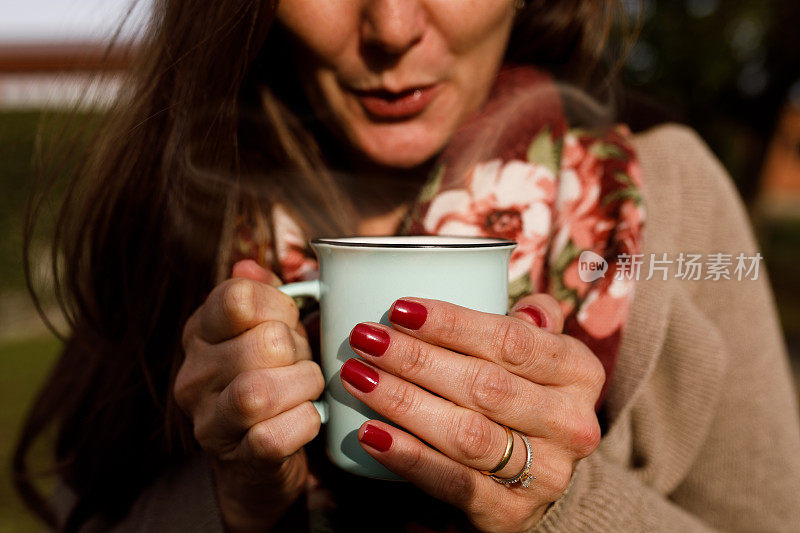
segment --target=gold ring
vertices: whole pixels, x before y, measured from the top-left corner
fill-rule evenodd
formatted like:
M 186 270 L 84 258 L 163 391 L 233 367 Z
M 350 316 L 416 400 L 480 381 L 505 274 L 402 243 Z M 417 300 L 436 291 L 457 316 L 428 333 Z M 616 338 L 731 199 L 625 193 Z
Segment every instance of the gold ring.
M 506 485 L 515 484 L 513 483 L 521 482 L 522 486 L 528 488 L 536 477 L 529 473 L 532 465 L 532 448 L 528 438 L 523 433 L 519 433 L 526 447 L 527 456 L 525 465 L 520 473 L 511 478 L 500 478 L 494 475 L 490 475 L 490 477 L 499 483 Z
M 499 462 L 493 469 L 486 471 L 480 471 L 486 475 L 490 475 L 498 472 L 507 465 L 512 455 L 513 451 L 514 443 L 514 439 L 512 431 L 507 426 L 503 426 L 506 432 L 507 436 L 507 445 L 504 454 Z

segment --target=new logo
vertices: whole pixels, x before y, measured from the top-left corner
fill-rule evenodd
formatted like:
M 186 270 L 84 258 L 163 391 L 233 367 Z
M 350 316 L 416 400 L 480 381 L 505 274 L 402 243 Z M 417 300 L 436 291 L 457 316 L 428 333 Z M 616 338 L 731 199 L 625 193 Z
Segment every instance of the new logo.
M 582 281 L 588 283 L 596 280 L 604 276 L 608 269 L 608 263 L 603 257 L 592 251 L 586 250 L 580 254 L 578 263 L 579 277 Z

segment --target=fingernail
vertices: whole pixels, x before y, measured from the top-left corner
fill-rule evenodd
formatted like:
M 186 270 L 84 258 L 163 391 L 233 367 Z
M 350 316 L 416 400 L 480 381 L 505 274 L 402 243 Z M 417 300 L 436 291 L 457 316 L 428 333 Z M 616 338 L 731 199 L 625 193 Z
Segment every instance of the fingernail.
M 520 307 L 513 310 L 515 312 L 522 312 L 528 315 L 533 319 L 537 326 L 544 327 L 545 321 L 545 315 L 542 309 L 537 306 L 531 305 L 524 305 Z
M 384 330 L 365 324 L 357 324 L 351 332 L 349 339 L 350 345 L 355 348 L 374 356 L 379 356 L 384 354 L 388 348 L 390 341 L 389 334 Z
M 351 358 L 345 362 L 340 371 L 341 377 L 347 382 L 362 392 L 371 392 L 377 386 L 379 379 L 377 372 L 357 359 Z
M 373 425 L 367 424 L 363 434 L 360 439 L 360 441 L 379 451 L 384 452 L 390 448 L 392 443 L 392 437 L 389 433 Z
M 424 323 L 427 317 L 427 309 L 421 304 L 412 301 L 401 299 L 397 299 L 392 307 L 389 318 L 392 323 L 414 330 L 419 329 Z

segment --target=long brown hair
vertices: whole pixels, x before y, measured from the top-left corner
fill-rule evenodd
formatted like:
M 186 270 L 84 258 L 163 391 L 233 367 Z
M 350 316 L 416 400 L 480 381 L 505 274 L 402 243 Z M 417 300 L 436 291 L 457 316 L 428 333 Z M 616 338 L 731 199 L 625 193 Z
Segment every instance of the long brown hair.
M 59 210 L 51 247 L 56 292 L 71 329 L 60 358 L 37 396 L 21 432 L 13 460 L 16 487 L 30 508 L 52 525 L 73 531 L 95 513 L 111 521 L 122 516 L 136 497 L 167 466 L 180 463 L 195 447 L 188 421 L 177 411 L 171 392 L 172 381 L 182 361 L 180 337 L 183 324 L 217 282 L 226 276 L 233 224 L 239 216 L 269 232 L 269 213 L 263 202 L 280 201 L 296 212 L 309 236 L 353 233 L 353 207 L 332 177 L 309 119 L 310 111 L 296 87 L 282 29 L 274 23 L 277 0 L 219 0 L 214 2 L 157 0 L 148 29 L 125 80 L 125 89 L 105 116 L 78 171 L 69 179 Z M 619 2 L 586 2 L 582 0 L 531 0 L 518 12 L 507 53 L 510 60 L 544 66 L 561 78 L 587 87 L 604 71 L 603 49 L 613 21 L 622 10 Z M 36 486 L 26 458 L 32 445 L 49 427 L 55 430 L 55 473 L 79 498 L 66 524 L 56 524 L 56 515 Z M 26 258 L 30 255 L 31 235 L 48 187 L 31 200 L 25 234 Z M 26 270 L 32 295 L 37 301 L 28 260 Z

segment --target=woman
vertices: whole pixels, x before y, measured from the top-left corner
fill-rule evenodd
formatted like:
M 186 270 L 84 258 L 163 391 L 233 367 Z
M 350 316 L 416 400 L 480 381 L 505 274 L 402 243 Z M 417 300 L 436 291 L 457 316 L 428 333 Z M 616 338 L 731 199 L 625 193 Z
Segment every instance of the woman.
M 623 128 L 575 129 L 592 102 L 557 91 L 552 77 L 589 87 L 598 80 L 599 51 L 612 16 L 611 3 L 413 0 L 175 2 L 160 2 L 131 84 L 66 197 L 55 238 L 74 324 L 64 351 L 25 425 L 15 459 L 18 487 L 30 505 L 53 524 L 66 530 L 406 530 L 557 531 L 742 530 L 789 531 L 800 522 L 800 430 L 786 359 L 765 274 L 750 280 L 675 275 L 634 278 L 580 280 L 578 253 L 592 251 L 604 258 L 610 274 L 625 273 L 623 256 L 701 252 L 756 255 L 754 239 L 730 180 L 695 135 L 671 125 L 630 137 Z M 357 433 L 364 450 L 411 483 L 390 484 L 347 476 L 330 465 L 319 446 L 320 419 L 311 404 L 325 386 L 315 359 L 314 310 L 279 293 L 276 285 L 314 275 L 314 259 L 302 245 L 312 235 L 399 233 L 479 233 L 514 237 L 520 243 L 510 270 L 512 308 L 507 316 L 483 314 L 445 302 L 411 297 L 396 301 L 389 314 L 392 325 L 356 324 L 349 340 L 356 356 L 341 371 L 345 390 L 406 430 L 377 421 L 367 422 Z M 57 468 L 62 483 L 53 508 L 33 488 L 24 458 L 35 437 L 55 423 Z M 645 205 L 649 229 L 641 240 Z

